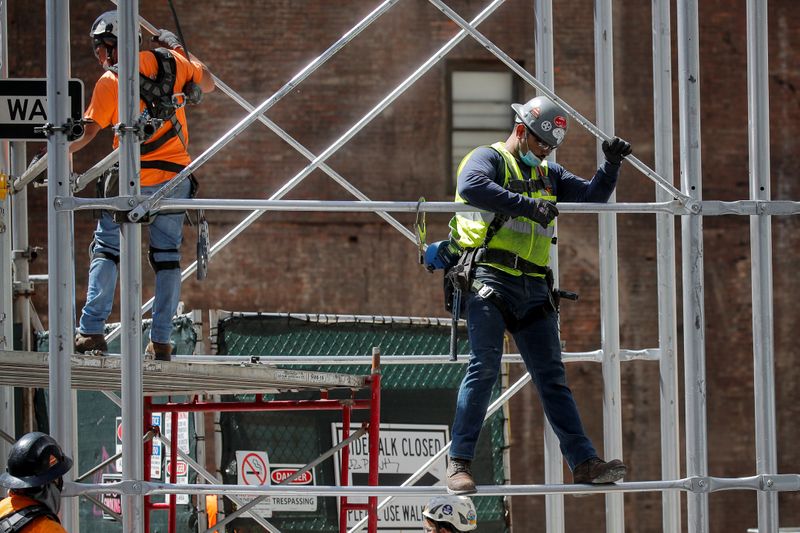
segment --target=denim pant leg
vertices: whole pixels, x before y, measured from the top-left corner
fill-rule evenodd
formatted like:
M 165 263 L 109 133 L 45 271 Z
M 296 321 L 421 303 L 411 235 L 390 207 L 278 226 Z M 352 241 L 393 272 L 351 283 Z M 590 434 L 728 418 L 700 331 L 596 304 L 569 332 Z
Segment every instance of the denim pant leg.
M 88 278 L 86 303 L 82 311 L 79 321 L 79 331 L 84 334 L 100 334 L 104 333 L 105 324 L 111 312 L 114 300 L 118 271 L 117 264 L 111 259 L 93 256 L 91 260 Z M 91 253 L 103 253 L 118 257 L 120 252 L 120 243 L 119 226 L 113 221 L 109 212 L 103 211 L 94 234 L 94 240 L 91 246 Z
M 165 268 L 156 272 L 155 290 L 150 337 L 152 341 L 166 344 L 170 342 L 172 327 L 172 319 L 179 303 L 181 282 L 181 268 Z M 179 262 L 181 257 L 180 248 L 182 241 L 183 222 L 185 213 L 179 213 L 159 214 L 148 227 L 149 233 L 150 247 L 160 250 L 176 250 L 172 252 L 153 252 L 153 259 L 158 262 L 167 261 Z M 190 180 L 185 180 L 168 196 L 172 198 L 189 198 Z M 151 195 L 162 186 L 142 187 L 142 194 Z
M 514 334 L 515 341 L 528 370 L 537 388 L 545 414 L 559 440 L 561 450 L 571 469 L 588 459 L 598 454 L 585 433 L 571 389 L 567 386 L 565 369 L 562 361 L 556 313 L 549 313 Z M 527 302 L 536 305 L 547 296 L 547 287 L 543 280 L 528 278 L 526 282 Z
M 449 455 L 456 458 L 472 460 L 490 400 L 491 390 L 497 379 L 502 353 L 503 336 L 505 328 L 503 317 L 495 305 L 471 293 L 467 301 L 467 319 L 471 353 L 470 359 L 458 393 L 455 417 L 452 428 L 452 444 Z

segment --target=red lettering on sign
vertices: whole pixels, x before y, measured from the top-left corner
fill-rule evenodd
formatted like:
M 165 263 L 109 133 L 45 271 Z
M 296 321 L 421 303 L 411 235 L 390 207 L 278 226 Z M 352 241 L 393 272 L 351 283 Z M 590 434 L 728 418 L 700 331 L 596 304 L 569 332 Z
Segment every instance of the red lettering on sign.
M 285 469 L 276 469 L 271 472 L 271 479 L 274 484 L 279 484 L 293 475 L 299 470 L 297 469 L 283 468 Z M 305 472 L 290 483 L 293 485 L 304 485 L 311 484 L 314 479 L 310 470 Z

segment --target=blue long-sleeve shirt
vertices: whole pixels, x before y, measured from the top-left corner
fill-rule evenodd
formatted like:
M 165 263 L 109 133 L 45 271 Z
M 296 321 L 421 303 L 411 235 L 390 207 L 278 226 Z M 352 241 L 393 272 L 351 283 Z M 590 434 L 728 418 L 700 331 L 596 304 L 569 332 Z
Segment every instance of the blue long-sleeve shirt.
M 468 203 L 481 209 L 513 217 L 521 216 L 532 218 L 534 206 L 533 199 L 518 193 L 511 192 L 503 187 L 505 175 L 505 161 L 497 151 L 488 146 L 483 146 L 475 150 L 458 175 L 457 193 Z M 604 203 L 608 201 L 616 186 L 620 165 L 605 161 L 592 178 L 588 181 L 570 172 L 557 163 L 548 162 L 549 171 L 548 175 L 552 183 L 554 195 L 559 202 L 593 202 Z M 530 179 L 531 167 L 518 161 L 518 165 L 525 179 Z

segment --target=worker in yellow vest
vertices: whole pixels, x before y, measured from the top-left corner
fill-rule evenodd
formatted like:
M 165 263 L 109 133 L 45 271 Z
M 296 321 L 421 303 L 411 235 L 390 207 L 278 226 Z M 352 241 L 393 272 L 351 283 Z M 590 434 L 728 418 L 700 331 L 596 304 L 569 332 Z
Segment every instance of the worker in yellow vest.
M 559 440 L 561 450 L 569 465 L 575 483 L 612 483 L 624 477 L 627 467 L 619 460 L 603 461 L 586 435 L 562 364 L 558 320 L 558 292 L 554 287 L 548 264 L 551 246 L 555 244 L 554 222 L 558 212 L 556 202 L 606 202 L 614 191 L 622 160 L 633 151 L 630 144 L 618 137 L 604 142 L 602 148 L 606 159 L 591 180 L 581 178 L 545 158 L 563 143 L 568 129 L 567 113 L 547 97 L 539 96 L 524 104 L 511 105 L 516 117 L 513 129 L 506 141 L 476 148 L 465 157 L 459 166 L 456 200 L 479 208 L 484 211 L 458 212 L 451 221 L 450 248 L 456 249 L 460 257 L 458 267 L 451 272 L 459 272 L 471 348 L 471 357 L 458 394 L 447 473 L 447 486 L 452 493 L 462 494 L 476 491 L 471 462 L 500 366 L 504 330 L 509 330 L 536 385 L 545 413 Z

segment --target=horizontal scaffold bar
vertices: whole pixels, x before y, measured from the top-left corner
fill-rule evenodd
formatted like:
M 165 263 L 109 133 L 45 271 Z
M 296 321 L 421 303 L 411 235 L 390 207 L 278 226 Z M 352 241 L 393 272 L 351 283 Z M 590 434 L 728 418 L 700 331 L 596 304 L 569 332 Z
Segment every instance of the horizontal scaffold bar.
M 271 355 L 265 354 L 254 356 L 239 355 L 235 356 L 217 355 L 185 355 L 173 356 L 173 360 L 188 363 L 205 363 L 234 364 L 258 362 L 280 365 L 370 365 L 372 360 L 371 356 L 355 355 L 332 356 L 328 355 Z M 455 361 L 451 360 L 449 354 L 413 355 L 400 355 L 382 354 L 381 365 L 452 364 L 462 364 L 467 362 L 468 354 L 463 355 Z M 620 350 L 619 357 L 620 361 L 639 360 L 659 361 L 661 352 L 656 348 L 638 350 Z M 586 352 L 562 352 L 562 359 L 566 362 L 603 362 L 603 350 L 595 350 Z M 504 354 L 500 360 L 504 363 L 520 364 L 524 362 L 520 354 Z
M 385 496 L 403 497 L 430 496 L 448 494 L 445 486 L 302 486 L 280 485 L 264 486 L 205 484 L 173 484 L 137 481 L 122 481 L 108 484 L 84 484 L 65 482 L 63 496 L 75 496 L 83 494 L 103 494 L 108 493 L 146 495 L 179 494 L 206 494 L 337 496 Z M 800 491 L 800 474 L 765 474 L 739 478 L 703 477 L 697 476 L 674 480 L 625 482 L 603 485 L 567 484 L 499 485 L 479 485 L 474 496 L 493 496 L 633 492 L 681 491 L 699 493 L 727 490 L 751 490 L 777 492 L 790 491 Z
M 454 202 L 329 201 L 313 200 L 208 199 L 164 199 L 152 211 L 216 210 L 310 211 L 323 212 L 442 212 L 446 213 L 480 211 L 477 207 Z M 717 216 L 722 215 L 789 215 L 800 214 L 800 201 L 770 201 L 743 200 L 731 202 L 713 201 L 694 202 L 685 206 L 676 201 L 645 203 L 558 203 L 559 213 L 594 213 L 607 212 L 630 213 L 664 213 L 682 216 L 689 215 Z M 137 205 L 144 197 L 123 196 L 105 199 L 66 197 L 58 197 L 55 201 L 56 211 L 73 210 L 77 211 L 102 209 L 114 211 L 129 211 L 133 205 Z

